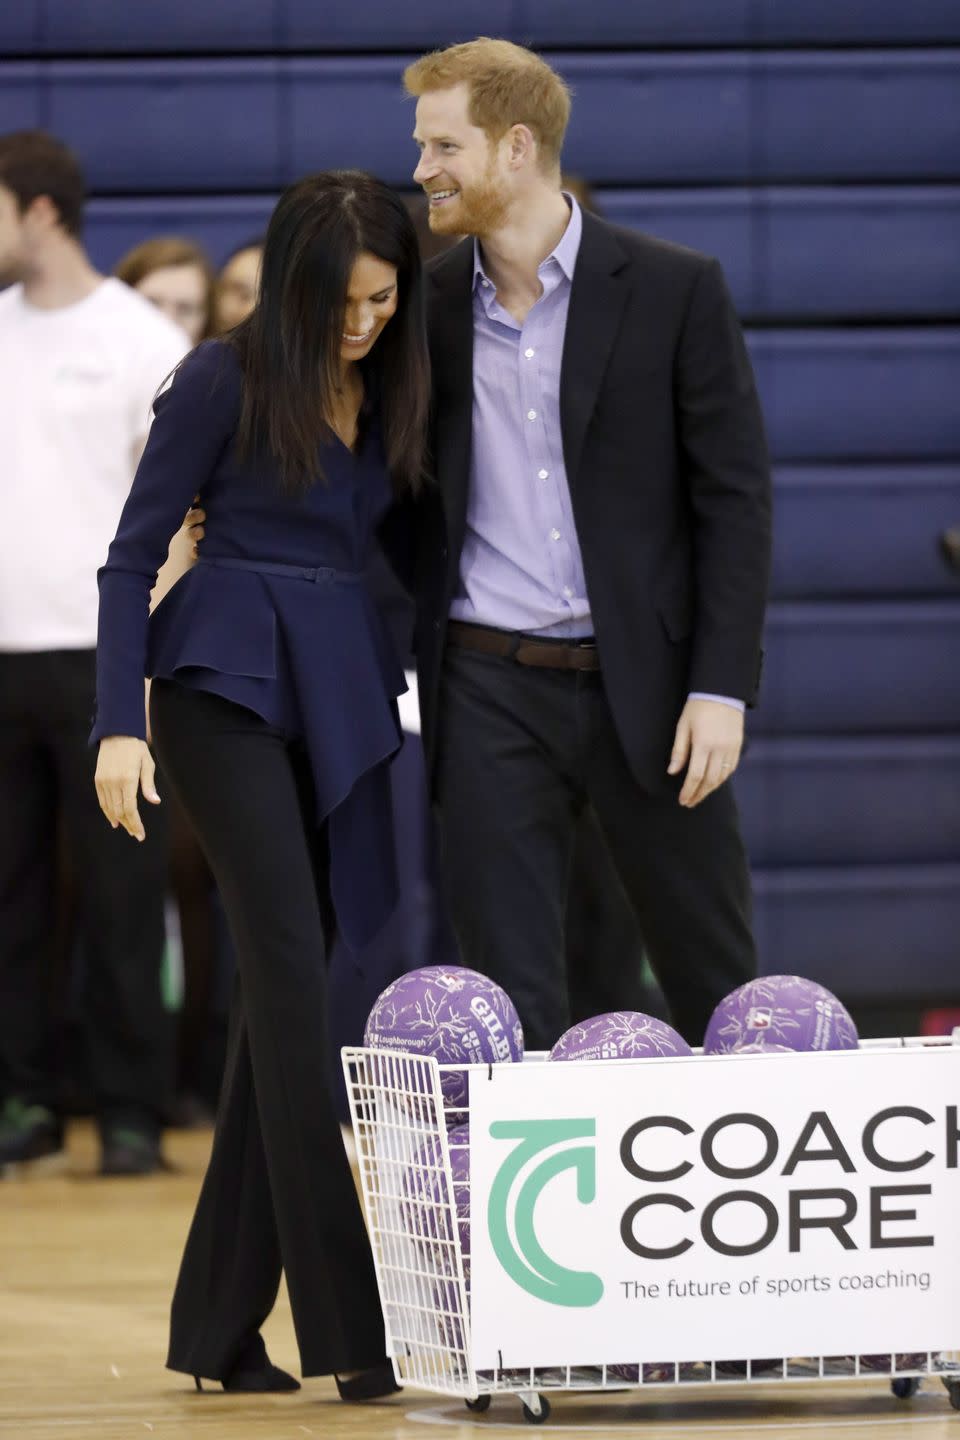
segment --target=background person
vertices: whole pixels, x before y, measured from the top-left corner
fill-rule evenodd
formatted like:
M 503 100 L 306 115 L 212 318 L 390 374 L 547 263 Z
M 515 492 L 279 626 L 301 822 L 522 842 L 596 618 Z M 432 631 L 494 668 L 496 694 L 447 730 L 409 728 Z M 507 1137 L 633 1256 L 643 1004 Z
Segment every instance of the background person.
M 247 318 L 256 303 L 264 241 L 261 236 L 244 242 L 231 251 L 221 266 L 215 286 L 214 316 L 216 333 L 221 334 L 233 328 Z
M 95 575 L 115 528 L 148 427 L 153 394 L 185 352 L 183 333 L 125 285 L 96 273 L 79 239 L 84 203 L 83 175 L 72 153 L 54 137 L 33 130 L 0 136 L 0 276 L 13 282 L 0 297 L 0 441 L 4 454 L 0 510 L 0 810 L 5 818 L 0 833 L 0 1089 L 6 1098 L 0 1118 L 0 1167 L 57 1156 L 63 1149 L 64 1076 L 54 1049 L 54 1019 L 48 1011 L 47 973 L 57 920 L 55 832 L 62 822 L 74 871 L 85 968 L 81 993 L 89 1071 L 101 1141 L 101 1171 L 106 1174 L 145 1174 L 160 1166 L 160 1127 L 170 1091 L 171 1035 L 161 998 L 166 850 L 163 824 L 156 825 L 144 846 L 125 846 L 102 825 L 92 787 L 94 756 L 87 742 L 93 703 L 97 605 Z
M 214 333 L 213 305 L 216 276 L 206 251 L 192 241 L 176 236 L 155 236 L 141 243 L 126 253 L 114 268 L 115 276 L 140 293 L 183 330 L 193 346 Z

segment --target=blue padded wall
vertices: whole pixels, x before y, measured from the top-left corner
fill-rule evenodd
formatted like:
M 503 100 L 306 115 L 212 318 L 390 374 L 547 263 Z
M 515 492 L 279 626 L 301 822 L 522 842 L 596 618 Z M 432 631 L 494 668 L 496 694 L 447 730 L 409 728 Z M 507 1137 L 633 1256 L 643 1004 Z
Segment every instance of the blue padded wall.
M 879 737 L 757 738 L 749 746 L 735 781 L 748 850 L 756 866 L 950 863 L 960 856 L 960 736 L 910 737 L 884 735 Z
M 398 5 L 395 0 L 371 0 L 353 9 L 303 0 L 167 0 L 163 6 L 131 5 L 128 0 L 96 0 L 83 6 L 74 0 L 18 0 L 0 10 L 0 51 L 31 54 L 197 52 L 284 49 L 344 49 L 368 51 L 447 44 L 482 33 L 498 35 L 542 48 L 795 44 L 960 42 L 960 17 L 953 0 L 871 0 L 810 0 L 786 4 L 781 0 L 657 0 L 592 0 L 481 0 L 417 0 L 416 5 Z
M 957 178 L 960 153 L 960 52 L 918 51 L 885 56 L 862 52 L 751 55 L 747 53 L 560 55 L 555 60 L 577 95 L 566 148 L 566 163 L 596 183 L 616 185 L 843 179 Z M 409 184 L 416 157 L 412 142 L 413 108 L 401 92 L 397 57 L 316 59 L 55 61 L 42 71 L 23 61 L 0 65 L 0 91 L 14 85 L 44 124 L 72 137 L 96 188 L 105 191 L 175 188 L 225 190 L 281 184 L 306 170 L 347 163 L 372 169 L 393 183 Z
M 755 870 L 755 930 L 765 973 L 801 973 L 826 984 L 847 1001 L 887 1002 L 894 1005 L 937 1004 L 957 996 L 955 936 L 960 932 L 960 863 L 940 866 L 875 866 L 787 867 Z
M 749 339 L 774 457 L 785 461 L 950 459 L 960 454 L 960 328 L 923 329 L 782 330 L 754 332 Z
M 785 735 L 960 733 L 960 604 L 955 601 L 876 602 L 772 604 L 768 617 L 762 703 L 750 720 L 754 734 Z
M 774 569 L 761 704 L 748 720 L 751 744 L 736 782 L 756 881 L 758 937 L 764 969 L 812 973 L 848 998 L 960 1000 L 960 580 L 943 565 L 937 538 L 960 519 L 960 10 L 957 0 L 464 0 L 373 0 L 354 8 L 306 0 L 171 0 L 159 7 L 119 0 L 15 0 L 0 15 L 0 130 L 45 124 L 72 141 L 88 169 L 93 191 L 86 232 L 92 255 L 105 268 L 150 233 L 179 232 L 200 238 L 216 259 L 263 229 L 278 190 L 301 173 L 331 165 L 362 165 L 407 188 L 414 165 L 413 108 L 400 91 L 402 65 L 421 50 L 487 32 L 538 45 L 569 80 L 576 94 L 565 164 L 591 181 L 609 218 L 720 256 L 747 328 L 775 462 Z
M 870 599 L 880 597 L 957 597 L 958 581 L 943 564 L 938 542 L 940 535 L 960 517 L 960 465 L 916 465 L 783 467 L 775 471 L 775 537 L 772 590 L 775 598 L 790 600 L 836 597 Z
M 960 316 L 960 266 L 956 263 L 955 244 L 960 233 L 960 187 L 887 187 L 842 189 L 769 187 L 672 190 L 599 190 L 599 208 L 615 223 L 646 231 L 716 256 L 721 260 L 737 306 L 746 320 L 876 318 Z M 145 234 L 174 230 L 195 235 L 218 257 L 265 224 L 276 196 L 198 196 L 95 199 L 88 208 L 87 244 L 98 263 L 108 268 Z

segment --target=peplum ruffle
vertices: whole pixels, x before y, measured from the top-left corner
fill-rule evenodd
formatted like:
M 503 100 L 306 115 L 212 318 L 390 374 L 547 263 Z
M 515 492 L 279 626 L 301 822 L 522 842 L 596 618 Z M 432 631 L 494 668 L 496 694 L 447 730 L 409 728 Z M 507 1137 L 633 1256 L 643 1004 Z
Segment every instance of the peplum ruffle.
M 407 689 L 404 673 L 361 574 L 324 567 L 315 568 L 205 556 L 167 595 L 150 620 L 148 673 L 212 691 L 245 706 L 302 738 L 307 750 L 315 787 L 318 824 L 329 823 L 332 898 L 343 938 L 353 951 L 362 949 L 379 930 L 398 901 L 388 762 L 403 743 L 395 699 Z

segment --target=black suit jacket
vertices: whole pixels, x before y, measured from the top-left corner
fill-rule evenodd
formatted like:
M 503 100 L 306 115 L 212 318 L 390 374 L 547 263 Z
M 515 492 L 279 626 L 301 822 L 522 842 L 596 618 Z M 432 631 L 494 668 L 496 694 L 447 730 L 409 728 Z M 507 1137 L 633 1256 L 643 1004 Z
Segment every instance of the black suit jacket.
M 663 784 L 677 718 L 689 690 L 755 700 L 761 664 L 761 635 L 768 585 L 770 541 L 770 490 L 768 456 L 750 362 L 719 263 L 695 252 L 619 228 L 584 213 L 582 241 L 572 286 L 561 373 L 561 418 L 564 459 L 605 685 L 621 741 L 636 778 L 648 786 Z M 447 616 L 457 585 L 466 520 L 471 450 L 473 330 L 473 241 L 468 239 L 431 264 L 427 280 L 427 310 L 435 401 L 433 452 L 435 482 L 423 505 L 419 534 L 417 647 L 424 736 L 431 763 L 436 753 L 438 707 Z

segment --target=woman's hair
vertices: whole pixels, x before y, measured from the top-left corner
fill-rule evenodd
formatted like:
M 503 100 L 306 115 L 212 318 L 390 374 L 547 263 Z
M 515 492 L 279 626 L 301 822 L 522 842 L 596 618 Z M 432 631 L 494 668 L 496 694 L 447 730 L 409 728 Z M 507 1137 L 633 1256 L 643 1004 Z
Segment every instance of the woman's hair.
M 513 125 L 524 124 L 534 136 L 538 146 L 541 169 L 547 174 L 557 170 L 570 113 L 570 91 L 564 80 L 542 58 L 529 49 L 505 40 L 482 37 L 425 55 L 404 70 L 403 81 L 407 93 L 414 97 L 464 84 L 469 88 L 469 120 L 485 132 L 491 141 L 497 142 Z
M 225 337 L 237 348 L 245 376 L 237 446 L 242 457 L 266 447 L 279 465 L 283 490 L 302 495 L 319 475 L 318 445 L 332 436 L 333 397 L 341 378 L 341 349 L 347 292 L 354 264 L 363 253 L 369 253 L 397 269 L 397 309 L 367 356 L 359 361 L 367 399 L 377 396 L 386 460 L 397 489 L 416 489 L 422 480 L 429 406 L 429 365 L 424 320 L 421 266 L 415 230 L 400 196 L 374 177 L 361 171 L 330 171 L 307 177 L 284 191 L 270 220 L 264 243 L 259 297 L 252 314 Z
M 201 340 L 209 338 L 213 331 L 213 305 L 216 274 L 205 250 L 196 243 L 178 236 L 156 236 L 132 248 L 117 263 L 112 273 L 131 288 L 135 288 L 151 274 L 162 268 L 194 266 L 202 272 L 204 278 L 206 301 L 206 312 Z

